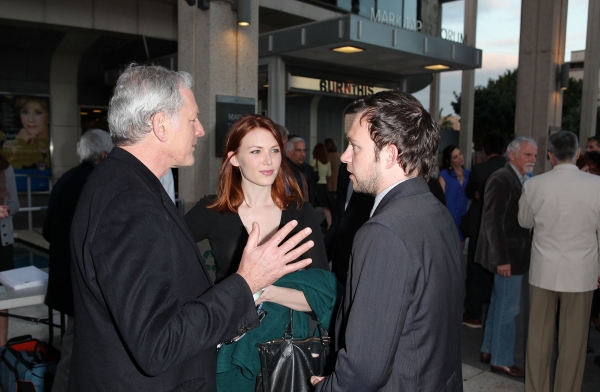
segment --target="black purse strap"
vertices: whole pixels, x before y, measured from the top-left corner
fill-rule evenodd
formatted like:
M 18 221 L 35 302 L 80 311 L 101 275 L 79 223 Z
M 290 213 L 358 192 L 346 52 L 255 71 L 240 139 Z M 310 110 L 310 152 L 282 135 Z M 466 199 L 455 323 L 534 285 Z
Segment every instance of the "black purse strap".
M 287 324 L 285 333 L 283 337 L 284 340 L 293 340 L 294 336 L 293 331 L 293 309 L 289 308 L 289 323 Z M 329 340 L 328 331 L 323 328 L 322 328 L 320 324 L 317 325 L 319 332 L 321 341 L 322 340 Z M 317 322 L 319 321 L 317 317 Z

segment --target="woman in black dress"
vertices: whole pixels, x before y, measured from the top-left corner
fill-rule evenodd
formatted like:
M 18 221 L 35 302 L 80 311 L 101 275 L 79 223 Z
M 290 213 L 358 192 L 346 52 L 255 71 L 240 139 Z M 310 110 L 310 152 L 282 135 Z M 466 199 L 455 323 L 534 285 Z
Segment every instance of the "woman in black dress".
M 215 259 L 216 271 L 216 283 L 237 271 L 243 250 L 254 222 L 258 222 L 260 230 L 259 245 L 265 242 L 280 228 L 293 219 L 299 222 L 291 236 L 299 230 L 310 227 L 313 233 L 305 239 L 314 241 L 314 246 L 297 260 L 311 258 L 312 262 L 306 271 L 298 271 L 288 275 L 255 295 L 255 303 L 268 312 L 260 327 L 247 333 L 244 338 L 235 343 L 221 346 L 217 368 L 218 391 L 234 391 L 254 390 L 255 375 L 258 357 L 255 345 L 274 338 L 280 338 L 285 328 L 289 308 L 296 310 L 294 317 L 294 333 L 296 337 L 310 335 L 307 312 L 314 312 L 322 326 L 327 329 L 335 307 L 341 296 L 335 276 L 329 272 L 329 267 L 319 226 L 312 206 L 308 203 L 303 203 L 300 189 L 283 156 L 284 150 L 281 137 L 274 123 L 266 117 L 257 115 L 246 115 L 236 122 L 228 134 L 217 187 L 217 195 L 204 197 L 186 214 L 185 219 L 196 242 L 208 239 Z M 304 326 L 303 330 L 297 330 L 296 324 Z

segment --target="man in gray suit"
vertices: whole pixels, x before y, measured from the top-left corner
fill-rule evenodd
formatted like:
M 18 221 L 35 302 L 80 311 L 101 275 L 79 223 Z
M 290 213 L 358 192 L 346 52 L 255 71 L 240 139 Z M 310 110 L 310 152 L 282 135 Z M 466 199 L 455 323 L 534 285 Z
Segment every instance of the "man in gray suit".
M 491 364 L 491 370 L 516 377 L 524 377 L 523 371 L 514 364 L 514 352 L 516 333 L 515 317 L 519 314 L 522 278 L 529 268 L 531 237 L 529 230 L 521 228 L 517 219 L 519 199 L 526 174 L 531 172 L 537 156 L 537 144 L 534 139 L 527 137 L 518 137 L 510 143 L 507 149 L 509 163 L 503 168 L 496 171 L 490 176 L 485 187 L 485 197 L 481 224 L 476 253 L 476 261 L 494 274 L 494 285 L 484 332 L 484 338 L 481 348 L 481 362 Z
M 461 348 L 462 286 L 464 282 L 461 263 L 462 249 L 452 218 L 448 211 L 431 193 L 424 178 L 428 177 L 435 161 L 440 135 L 437 125 L 416 99 L 409 94 L 393 91 L 386 91 L 358 100 L 354 107 L 356 115 L 348 135 L 349 147 L 340 158 L 348 167 L 355 191 L 376 196 L 370 219 L 359 229 L 354 240 L 344 301 L 336 320 L 336 346 L 338 357 L 333 373 L 325 378 L 315 377 L 311 380 L 317 391 L 462 391 Z
M 529 278 L 530 288 L 530 310 L 527 349 L 525 391 L 549 391 L 551 387 L 549 381 L 555 329 L 557 303 L 561 303 L 558 330 L 558 355 L 554 380 L 554 391 L 580 391 L 585 362 L 590 310 L 593 292 L 600 282 L 600 260 L 599 256 L 600 234 L 600 177 L 579 171 L 575 163 L 579 155 L 578 138 L 573 132 L 561 131 L 548 137 L 548 155 L 553 169 L 527 181 L 520 198 L 518 220 L 522 227 L 534 229 Z

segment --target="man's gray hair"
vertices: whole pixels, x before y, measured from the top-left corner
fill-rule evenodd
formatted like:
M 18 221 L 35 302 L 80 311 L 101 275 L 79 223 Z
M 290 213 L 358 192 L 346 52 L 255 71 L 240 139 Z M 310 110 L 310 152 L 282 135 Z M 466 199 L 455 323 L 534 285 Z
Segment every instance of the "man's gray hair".
M 507 146 L 506 151 L 506 159 L 510 161 L 510 154 L 511 152 L 515 154 L 516 155 L 520 150 L 523 143 L 529 143 L 537 147 L 537 142 L 534 138 L 525 136 L 520 136 L 516 138 Z
M 553 155 L 557 162 L 565 162 L 570 161 L 575 162 L 576 160 L 579 147 L 578 137 L 570 131 L 563 130 L 549 136 L 547 150 Z
M 184 105 L 184 100 L 179 90 L 181 88 L 190 89 L 193 85 L 193 80 L 189 73 L 182 71 L 173 71 L 160 66 L 150 66 L 131 64 L 120 76 L 114 89 L 114 94 L 109 103 L 108 120 L 111 137 L 116 146 L 135 144 L 144 138 L 152 129 L 152 119 L 155 114 L 162 112 L 172 121 L 174 125 L 178 125 L 178 113 Z
M 286 152 L 289 152 L 294 150 L 294 144 L 298 142 L 303 142 L 305 143 L 304 139 L 303 139 L 299 137 L 294 137 L 290 139 L 289 139 L 286 146 Z
M 112 150 L 113 146 L 109 133 L 100 129 L 90 129 L 84 133 L 78 142 L 76 148 L 77 155 L 80 162 L 85 162 L 94 163 L 100 161 L 104 152 L 108 153 Z

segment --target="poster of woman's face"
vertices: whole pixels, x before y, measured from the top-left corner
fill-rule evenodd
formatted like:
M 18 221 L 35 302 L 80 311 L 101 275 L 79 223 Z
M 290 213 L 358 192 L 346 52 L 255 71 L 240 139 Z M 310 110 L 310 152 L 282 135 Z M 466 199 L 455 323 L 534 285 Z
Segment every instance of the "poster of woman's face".
M 49 98 L 41 96 L 26 96 L 5 94 L 0 96 L 0 143 L 2 147 L 1 152 L 11 164 L 17 173 L 50 176 L 50 121 Z M 19 179 L 17 179 L 19 190 L 24 190 L 21 185 Z

